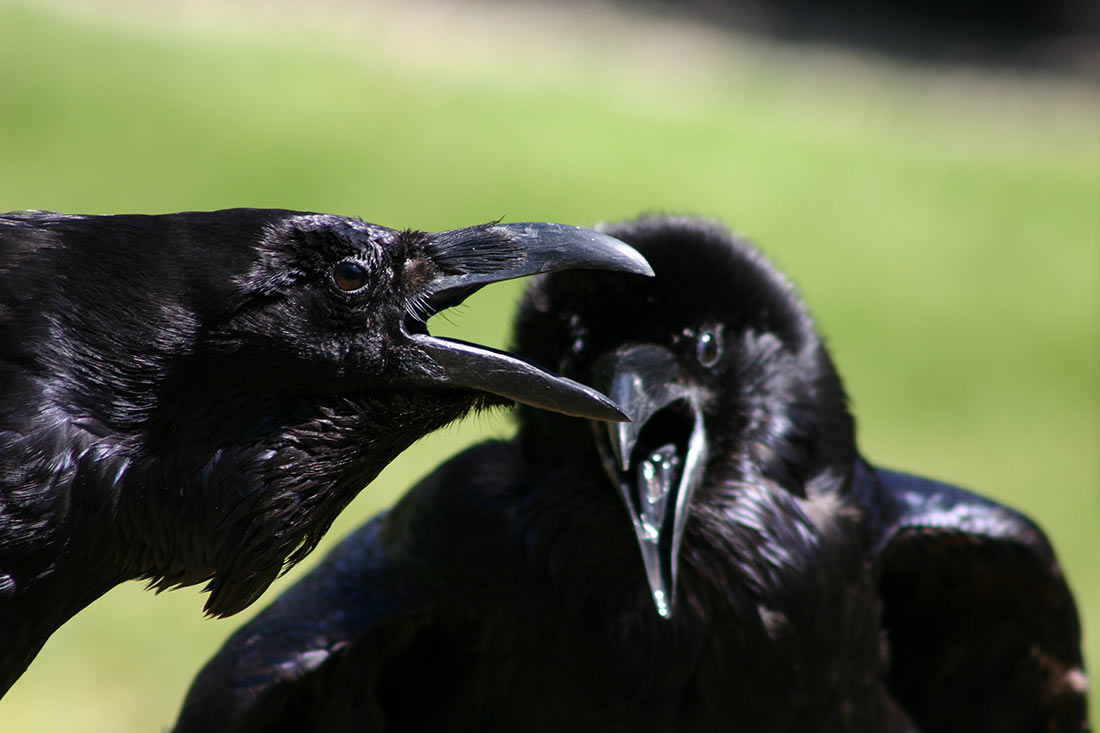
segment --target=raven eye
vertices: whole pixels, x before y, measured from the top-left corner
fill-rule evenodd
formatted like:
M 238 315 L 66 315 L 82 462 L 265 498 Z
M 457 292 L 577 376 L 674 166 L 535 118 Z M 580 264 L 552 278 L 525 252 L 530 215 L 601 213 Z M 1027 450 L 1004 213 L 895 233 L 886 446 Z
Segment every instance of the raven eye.
M 364 268 L 355 262 L 349 261 L 344 261 L 337 264 L 333 271 L 333 282 L 341 289 L 349 292 L 359 290 L 365 285 L 367 274 Z
M 705 367 L 712 367 L 719 359 L 721 355 L 721 341 L 718 332 L 704 331 L 698 338 L 696 346 L 696 355 L 700 364 Z

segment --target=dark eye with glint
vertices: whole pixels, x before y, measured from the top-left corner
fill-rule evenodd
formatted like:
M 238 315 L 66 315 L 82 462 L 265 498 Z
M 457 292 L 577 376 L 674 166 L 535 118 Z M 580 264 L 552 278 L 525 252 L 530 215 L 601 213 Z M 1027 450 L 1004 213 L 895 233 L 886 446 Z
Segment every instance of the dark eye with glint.
M 721 355 L 721 341 L 718 332 L 704 331 L 699 337 L 696 345 L 697 349 L 697 358 L 700 364 L 705 367 L 710 367 L 717 363 Z
M 355 262 L 349 261 L 343 261 L 335 266 L 333 273 L 333 280 L 338 287 L 345 291 L 355 291 L 360 289 L 365 285 L 367 274 L 364 268 Z

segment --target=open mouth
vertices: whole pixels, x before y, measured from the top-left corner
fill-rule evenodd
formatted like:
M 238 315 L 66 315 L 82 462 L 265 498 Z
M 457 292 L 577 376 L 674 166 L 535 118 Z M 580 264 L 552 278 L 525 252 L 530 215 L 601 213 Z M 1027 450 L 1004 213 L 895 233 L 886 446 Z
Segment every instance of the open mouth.
M 611 383 L 609 394 L 632 419 L 634 423 L 597 426 L 597 444 L 605 470 L 623 500 L 632 521 L 652 596 L 659 614 L 666 619 L 672 615 L 680 549 L 693 492 L 701 480 L 707 456 L 705 433 L 701 405 L 702 395 L 682 381 L 673 355 L 665 349 L 651 345 L 629 347 L 610 357 L 603 367 Z
M 677 506 L 687 465 L 694 424 L 687 399 L 680 399 L 654 414 L 644 425 L 629 455 L 617 456 L 608 439 L 598 439 L 598 445 L 605 467 L 627 506 L 643 558 L 648 581 L 658 612 L 665 617 L 670 616 L 675 586 L 675 556 L 679 549 L 672 546 L 677 538 L 676 526 Z
M 620 485 L 627 489 L 629 499 L 642 526 L 646 540 L 656 541 L 661 534 L 671 537 L 671 528 L 664 526 L 672 519 L 672 512 L 667 511 L 669 498 L 673 496 L 682 476 L 693 426 L 689 405 L 686 399 L 680 399 L 654 414 L 644 425 L 630 454 L 612 459 L 615 470 L 614 477 Z M 606 452 L 605 441 L 601 441 L 601 446 Z

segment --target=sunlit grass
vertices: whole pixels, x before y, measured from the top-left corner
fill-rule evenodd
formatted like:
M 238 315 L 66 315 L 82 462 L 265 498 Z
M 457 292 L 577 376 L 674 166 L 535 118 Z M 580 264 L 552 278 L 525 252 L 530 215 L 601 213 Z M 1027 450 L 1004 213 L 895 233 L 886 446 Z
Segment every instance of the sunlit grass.
M 848 384 L 865 451 L 873 460 L 955 481 L 1010 502 L 1038 519 L 1053 537 L 1084 609 L 1090 659 L 1100 660 L 1100 542 L 1100 188 L 1097 104 L 1088 90 L 1064 81 L 902 66 L 820 50 L 800 52 L 594 11 L 432 3 L 311 6 L 244 4 L 0 4 L 0 209 L 45 208 L 76 212 L 163 211 L 251 205 L 350 213 L 391 226 L 443 229 L 501 217 L 585 224 L 656 209 L 718 216 L 760 244 L 798 283 L 826 334 Z M 113 592 L 56 634 L 29 672 L 0 704 L 4 731 L 144 731 L 170 724 L 190 677 L 239 622 L 201 619 L 202 599 L 193 589 L 155 596 L 132 583 Z M 473 420 L 419 443 L 362 494 L 329 535 L 334 540 L 469 441 L 510 432 L 506 416 Z M 503 346 L 518 284 L 492 287 L 434 330 Z

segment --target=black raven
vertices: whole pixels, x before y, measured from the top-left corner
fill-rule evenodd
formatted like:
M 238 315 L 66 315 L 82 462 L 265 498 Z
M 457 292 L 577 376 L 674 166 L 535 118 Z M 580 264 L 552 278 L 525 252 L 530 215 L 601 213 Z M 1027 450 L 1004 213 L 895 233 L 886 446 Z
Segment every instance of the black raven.
M 516 326 L 519 353 L 605 388 L 634 422 L 607 426 L 524 409 L 517 438 L 478 445 L 441 466 L 397 504 L 346 539 L 322 564 L 231 637 L 193 682 L 176 731 L 362 730 L 581 731 L 1080 731 L 1087 727 L 1077 611 L 1048 543 L 1036 525 L 1012 510 L 943 483 L 875 468 L 860 458 L 841 382 L 802 302 L 790 286 L 758 253 L 712 222 L 657 217 L 608 230 L 646 255 L 657 277 L 643 282 L 603 273 L 540 277 L 530 288 Z
M 638 253 L 606 235 L 553 223 L 491 224 L 434 234 L 395 230 L 339 216 L 278 210 L 239 209 L 159 215 L 79 216 L 30 211 L 0 216 L 0 695 L 20 675 L 49 635 L 77 611 L 121 581 L 138 577 L 161 589 L 209 581 L 208 614 L 232 615 L 252 603 L 282 570 L 307 555 L 346 504 L 393 458 L 417 439 L 474 409 L 516 401 L 595 419 L 621 419 L 621 414 L 604 396 L 504 352 L 428 335 L 426 319 L 488 283 L 576 266 L 650 274 Z

